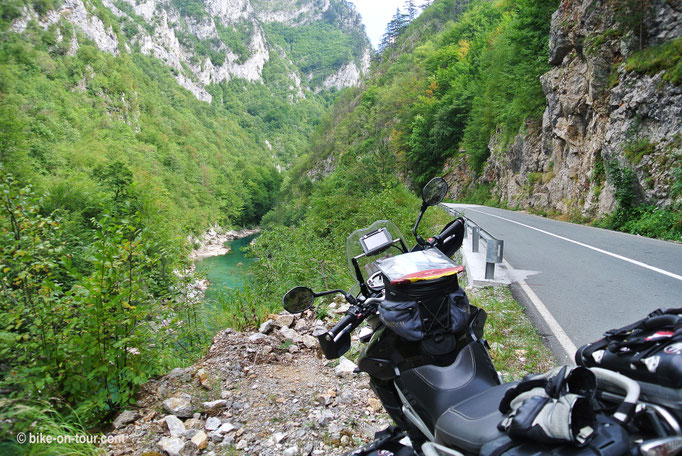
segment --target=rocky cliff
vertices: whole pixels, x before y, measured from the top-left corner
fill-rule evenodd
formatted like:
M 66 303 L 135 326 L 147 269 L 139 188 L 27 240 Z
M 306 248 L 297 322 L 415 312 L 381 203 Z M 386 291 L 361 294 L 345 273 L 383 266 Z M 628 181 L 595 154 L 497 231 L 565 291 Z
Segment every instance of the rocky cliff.
M 212 85 L 238 78 L 253 82 L 263 82 L 263 69 L 273 52 L 284 59 L 292 97 L 303 98 L 307 92 L 355 85 L 369 66 L 370 44 L 364 32 L 360 17 L 352 5 L 344 0 L 309 0 L 294 2 L 251 0 L 105 0 L 101 2 L 89 0 L 64 0 L 59 8 L 39 14 L 30 6 L 24 7 L 22 16 L 14 21 L 12 27 L 15 32 L 23 32 L 32 20 L 45 30 L 54 25 L 73 24 L 77 32 L 72 35 L 69 52 L 74 54 L 83 40 L 92 40 L 100 50 L 114 54 L 137 51 L 156 57 L 170 67 L 178 83 L 189 90 L 200 100 L 211 102 L 212 96 L 207 89 Z M 271 36 L 267 26 L 274 23 L 290 28 L 316 24 L 326 24 L 337 28 L 353 49 L 326 67 L 301 66 L 296 55 Z M 58 41 L 64 39 L 60 33 Z
M 663 61 L 649 66 L 646 53 L 663 53 L 669 48 L 678 49 L 682 30 L 682 3 L 678 0 L 660 0 L 640 2 L 617 2 L 605 0 L 563 0 L 552 18 L 548 57 L 553 69 L 541 77 L 547 105 L 541 122 L 528 122 L 509 145 L 500 145 L 499 134 L 492 136 L 489 145 L 491 155 L 482 175 L 473 180 L 464 160 L 450 164 L 448 179 L 453 185 L 455 198 L 473 184 L 481 183 L 492 186 L 492 193 L 510 206 L 591 218 L 611 212 L 616 206 L 616 194 L 622 183 L 623 170 L 629 170 L 636 199 L 662 208 L 676 203 L 670 189 L 682 176 L 682 86 L 673 73 L 679 70 Z

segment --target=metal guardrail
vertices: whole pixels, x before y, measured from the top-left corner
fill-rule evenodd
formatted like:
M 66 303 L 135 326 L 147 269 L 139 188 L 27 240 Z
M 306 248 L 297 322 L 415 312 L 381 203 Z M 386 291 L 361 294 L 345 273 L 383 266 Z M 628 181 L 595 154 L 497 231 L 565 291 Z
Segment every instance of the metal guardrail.
M 472 252 L 476 253 L 479 252 L 480 239 L 486 240 L 486 256 L 485 279 L 490 280 L 494 279 L 495 264 L 502 263 L 503 259 L 504 241 L 497 239 L 485 230 L 469 219 L 462 213 L 451 207 L 441 204 L 440 206 L 449 214 L 455 217 L 460 217 L 464 219 L 465 223 L 465 229 L 464 236 L 468 238 L 468 231 L 471 231 L 472 247 Z

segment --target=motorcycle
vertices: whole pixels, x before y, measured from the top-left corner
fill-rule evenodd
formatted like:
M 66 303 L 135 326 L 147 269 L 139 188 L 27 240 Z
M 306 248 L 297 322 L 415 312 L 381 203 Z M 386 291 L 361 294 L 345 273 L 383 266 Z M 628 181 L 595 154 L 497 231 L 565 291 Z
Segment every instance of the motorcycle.
M 454 219 L 437 235 L 424 239 L 417 231 L 426 209 L 440 203 L 448 191 L 447 182 L 435 177 L 423 188 L 421 209 L 412 231 L 417 243 L 409 250 L 401 231 L 391 222 L 383 220 L 352 233 L 346 240 L 347 264 L 359 287 L 357 294 L 338 289 L 318 292 L 306 287 L 293 287 L 283 298 L 284 308 L 292 314 L 312 308 L 315 298 L 341 292 L 350 305 L 346 315 L 331 329 L 317 338 L 326 359 L 337 359 L 350 349 L 352 332 L 364 322 L 358 336 L 364 346 L 357 360 L 358 371 L 369 374 L 370 386 L 395 424 L 376 434 L 373 442 L 352 452 L 347 456 L 401 456 L 528 455 L 545 454 L 568 455 L 673 455 L 682 452 L 682 383 L 663 386 L 648 378 L 630 378 L 627 364 L 623 369 L 596 366 L 602 360 L 606 345 L 579 349 L 577 360 L 585 368 L 566 368 L 518 382 L 504 383 L 493 365 L 484 336 L 486 311 L 470 304 L 456 277 L 463 270 L 451 258 L 462 245 L 465 227 L 462 219 Z M 536 395 L 510 410 L 516 396 L 527 397 L 531 388 L 545 396 L 539 402 Z M 682 327 L 682 317 L 672 323 Z M 646 322 L 645 330 L 655 327 Z

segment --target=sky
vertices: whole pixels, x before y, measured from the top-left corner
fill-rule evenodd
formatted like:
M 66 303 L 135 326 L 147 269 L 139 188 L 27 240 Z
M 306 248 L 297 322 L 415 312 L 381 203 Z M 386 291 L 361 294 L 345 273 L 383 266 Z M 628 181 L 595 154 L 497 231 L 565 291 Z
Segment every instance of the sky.
M 358 11 L 361 15 L 368 35 L 374 48 L 377 48 L 382 36 L 385 32 L 386 26 L 396 12 L 396 8 L 403 7 L 405 0 L 350 0 L 355 6 Z M 414 2 L 417 6 L 422 3 L 420 0 Z

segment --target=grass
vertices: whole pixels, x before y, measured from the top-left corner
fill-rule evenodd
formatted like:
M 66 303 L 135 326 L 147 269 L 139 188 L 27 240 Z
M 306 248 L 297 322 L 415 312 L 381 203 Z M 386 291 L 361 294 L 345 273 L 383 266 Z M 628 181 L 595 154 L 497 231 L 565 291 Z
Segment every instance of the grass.
M 485 336 L 491 348 L 490 353 L 496 368 L 503 376 L 505 381 L 519 380 L 528 374 L 547 371 L 556 365 L 556 361 L 540 335 L 524 312 L 523 308 L 512 298 L 511 291 L 506 287 L 487 287 L 471 289 L 468 293 L 471 304 L 484 309 L 488 314 L 486 325 Z
M 639 137 L 626 143 L 623 149 L 626 156 L 630 161 L 632 163 L 639 164 L 644 156 L 651 154 L 655 151 L 656 144 L 651 142 L 647 137 Z
M 643 50 L 633 53 L 631 57 L 627 59 L 626 68 L 629 71 L 634 71 L 651 75 L 664 71 L 663 80 L 678 86 L 682 84 L 682 37 L 663 44 L 649 47 Z
M 98 436 L 89 434 L 77 418 L 72 416 L 68 418 L 56 412 L 52 406 L 45 402 L 39 402 L 28 404 L 8 399 L 0 399 L 0 454 L 10 456 L 18 455 L 37 456 L 47 455 L 52 456 L 73 455 L 96 456 L 101 454 L 100 449 L 93 443 L 82 443 L 63 441 L 56 441 L 49 443 L 16 443 L 20 432 L 27 436 L 51 436 L 54 440 L 63 436 L 60 440 L 82 436 L 88 436 L 91 442 Z

